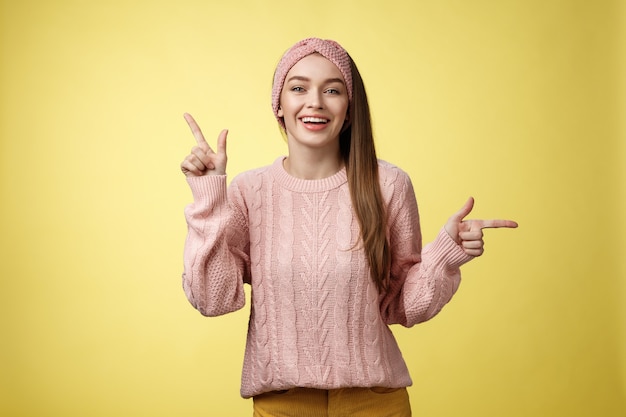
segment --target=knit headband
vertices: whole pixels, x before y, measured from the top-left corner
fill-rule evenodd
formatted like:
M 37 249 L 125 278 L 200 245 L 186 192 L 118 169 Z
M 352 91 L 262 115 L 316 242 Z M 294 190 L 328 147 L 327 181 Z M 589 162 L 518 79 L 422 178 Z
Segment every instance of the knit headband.
M 278 64 L 275 72 L 272 93 L 272 105 L 275 116 L 283 128 L 284 126 L 283 121 L 278 115 L 280 96 L 287 74 L 294 65 L 303 58 L 314 53 L 318 53 L 333 63 L 342 73 L 347 90 L 349 101 L 352 102 L 352 76 L 349 56 L 343 47 L 333 40 L 325 40 L 317 38 L 308 38 L 298 42 L 289 49 L 283 56 Z

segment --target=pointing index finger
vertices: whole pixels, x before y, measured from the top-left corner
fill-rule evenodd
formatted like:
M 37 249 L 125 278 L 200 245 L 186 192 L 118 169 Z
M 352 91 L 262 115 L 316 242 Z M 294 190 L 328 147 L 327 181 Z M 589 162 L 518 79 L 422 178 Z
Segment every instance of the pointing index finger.
M 492 228 L 517 228 L 518 226 L 517 222 L 511 220 L 495 219 L 489 220 L 481 220 L 476 222 L 476 227 L 472 227 L 472 229 L 477 228 L 475 229 L 481 228 L 479 229 Z
M 208 150 L 209 148 L 208 144 L 206 141 L 200 128 L 194 119 L 189 113 L 184 113 L 184 117 L 192 132 L 195 138 L 198 145 L 203 149 Z

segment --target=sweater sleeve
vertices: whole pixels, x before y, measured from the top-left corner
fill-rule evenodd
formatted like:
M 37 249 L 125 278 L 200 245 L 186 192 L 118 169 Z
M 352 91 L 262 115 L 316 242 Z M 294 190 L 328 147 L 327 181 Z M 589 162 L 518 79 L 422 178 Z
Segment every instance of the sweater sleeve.
M 392 253 L 391 280 L 389 290 L 381 298 L 381 313 L 388 324 L 396 323 L 409 327 L 432 318 L 448 303 L 460 285 L 460 266 L 472 259 L 442 228 L 435 240 L 422 249 L 420 225 L 417 203 L 409 176 L 400 171 L 393 188 L 394 192 L 388 204 L 389 224 L 389 240 Z
M 224 314 L 241 309 L 245 305 L 244 281 L 249 281 L 249 267 L 247 223 L 245 212 L 236 202 L 237 198 L 230 198 L 226 183 L 226 176 L 187 177 L 188 183 L 191 189 L 194 201 L 184 209 L 188 228 L 184 249 L 184 270 L 182 278 L 184 292 L 192 305 L 204 316 L 215 316 Z M 233 197 L 237 188 L 231 185 Z

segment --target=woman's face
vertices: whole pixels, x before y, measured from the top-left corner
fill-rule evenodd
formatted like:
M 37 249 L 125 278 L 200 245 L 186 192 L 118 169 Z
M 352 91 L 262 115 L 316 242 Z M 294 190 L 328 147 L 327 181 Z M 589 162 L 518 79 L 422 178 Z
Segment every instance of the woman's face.
M 312 149 L 328 149 L 332 146 L 339 150 L 339 135 L 346 121 L 349 102 L 347 91 L 341 72 L 334 64 L 319 54 L 313 54 L 305 57 L 295 64 L 287 74 L 283 88 L 281 92 L 278 116 L 283 118 L 290 148 L 299 147 L 306 147 Z

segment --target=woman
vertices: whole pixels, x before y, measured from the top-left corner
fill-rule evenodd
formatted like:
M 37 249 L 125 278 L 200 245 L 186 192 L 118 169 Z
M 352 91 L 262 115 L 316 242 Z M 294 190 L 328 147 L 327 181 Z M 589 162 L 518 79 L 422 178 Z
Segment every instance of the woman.
M 272 98 L 273 111 L 287 138 L 288 156 L 278 158 L 272 165 L 245 172 L 226 185 L 226 130 L 220 133 L 215 152 L 207 143 L 192 116 L 184 115 L 198 143 L 181 164 L 195 201 L 185 209 L 189 230 L 185 246 L 183 284 L 188 300 L 204 315 L 215 317 L 244 307 L 244 282 L 252 286 L 251 312 L 240 393 L 245 398 L 254 397 L 254 416 L 330 416 L 334 415 L 411 416 L 407 388 L 412 380 L 389 326 L 396 323 L 409 327 L 434 317 L 451 298 L 460 283 L 460 266 L 483 253 L 482 228 L 518 226 L 509 220 L 463 220 L 473 207 L 472 198 L 449 220 L 434 241 L 422 249 L 418 210 L 411 182 L 406 172 L 376 157 L 366 94 L 360 74 L 348 53 L 335 41 L 311 38 L 298 42 L 284 54 L 275 71 Z

